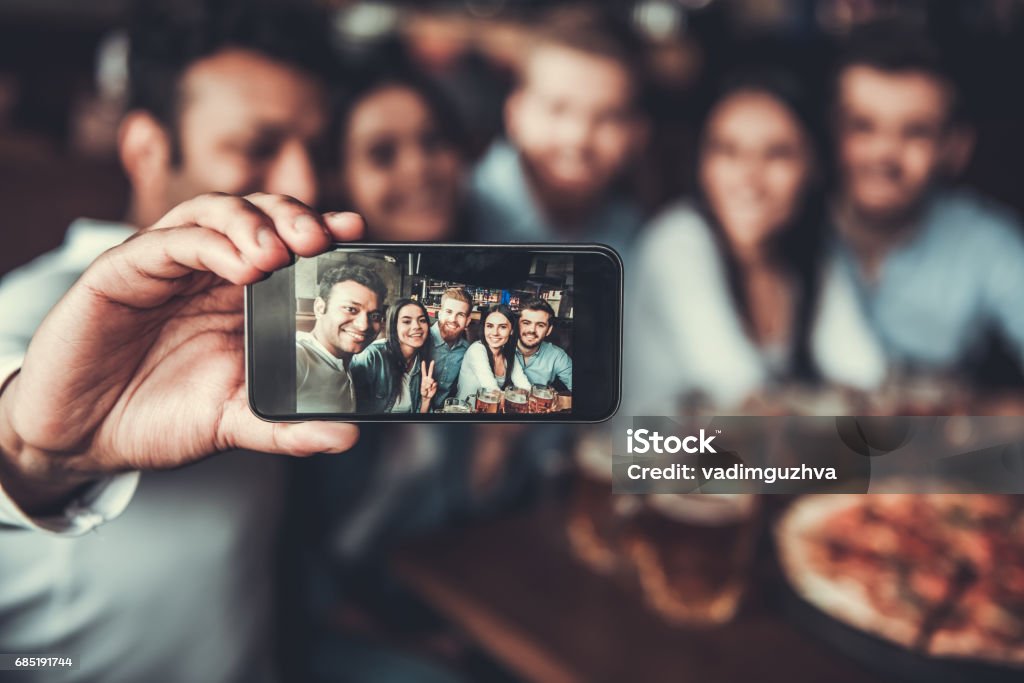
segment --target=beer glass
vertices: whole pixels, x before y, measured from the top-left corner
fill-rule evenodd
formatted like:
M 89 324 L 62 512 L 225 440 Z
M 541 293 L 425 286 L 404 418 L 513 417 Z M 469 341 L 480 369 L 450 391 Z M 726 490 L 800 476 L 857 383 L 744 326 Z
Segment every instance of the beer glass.
M 640 507 L 640 498 L 630 494 L 612 494 L 613 439 L 611 431 L 607 428 L 588 426 L 581 433 L 577 441 L 574 457 L 578 476 L 574 479 L 573 494 L 568 508 L 567 535 L 574 556 L 597 574 L 610 575 L 628 572 L 629 563 L 622 545 L 622 535 L 625 519 Z
M 480 388 L 476 394 L 475 409 L 477 413 L 497 413 L 501 395 L 500 390 L 496 389 Z
M 528 412 L 528 394 L 527 390 L 511 386 L 505 389 L 504 396 L 504 412 L 510 414 L 522 414 Z
M 447 398 L 444 402 L 441 412 L 444 413 L 451 413 L 460 414 L 471 413 L 472 411 L 471 407 L 463 400 L 456 398 Z
M 545 413 L 550 412 L 551 407 L 555 400 L 556 392 L 552 387 L 545 385 L 533 385 L 530 393 L 529 402 L 529 413 Z
M 652 494 L 645 497 L 643 508 L 628 520 L 624 542 L 648 605 L 672 624 L 696 626 L 721 625 L 731 620 L 737 611 L 746 587 L 755 545 L 758 519 L 756 497 L 750 494 Z

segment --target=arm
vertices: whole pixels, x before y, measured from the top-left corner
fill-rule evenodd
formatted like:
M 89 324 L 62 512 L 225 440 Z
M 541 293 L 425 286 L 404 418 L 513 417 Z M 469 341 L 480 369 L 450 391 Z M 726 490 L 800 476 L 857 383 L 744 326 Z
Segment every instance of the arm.
M 631 387 L 634 398 L 648 405 L 635 405 L 639 411 L 665 405 L 664 401 L 675 401 L 687 390 L 704 390 L 720 405 L 736 405 L 764 383 L 765 373 L 758 351 L 748 337 L 730 294 L 722 260 L 708 227 L 691 208 L 672 209 L 652 226 L 632 268 L 637 280 L 627 293 L 627 313 L 632 319 L 629 329 L 643 330 L 644 340 L 625 340 L 626 361 L 633 367 L 623 376 L 636 385 Z
M 319 215 L 292 199 L 258 193 L 245 198 L 209 194 L 179 205 L 154 226 L 101 255 L 50 312 L 30 341 L 21 370 L 0 396 L 0 484 L 22 510 L 33 515 L 56 509 L 89 482 L 121 471 L 175 468 L 236 447 L 291 455 L 346 450 L 357 437 L 353 426 L 327 423 L 272 424 L 261 421 L 248 409 L 244 371 L 242 287 L 289 263 L 292 253 L 311 257 L 329 248 L 334 240 L 351 240 L 361 232 L 361 221 L 350 214 Z
M 987 315 L 995 321 L 1010 343 L 1014 346 L 1018 363 L 1024 370 L 1024 309 L 1021 298 L 1024 291 L 1024 240 L 1017 226 L 999 226 L 1002 230 L 994 236 L 986 255 L 977 257 L 978 265 L 984 269 L 983 299 Z
M 475 343 L 467 350 L 462 366 L 463 370 L 469 370 L 473 375 L 478 385 L 483 388 L 494 389 L 499 389 L 498 385 L 487 358 L 489 351 L 483 344 Z
M 573 364 L 571 359 L 565 351 L 557 346 L 559 353 L 555 360 L 553 369 L 556 377 L 564 384 L 569 391 L 572 391 L 572 374 Z

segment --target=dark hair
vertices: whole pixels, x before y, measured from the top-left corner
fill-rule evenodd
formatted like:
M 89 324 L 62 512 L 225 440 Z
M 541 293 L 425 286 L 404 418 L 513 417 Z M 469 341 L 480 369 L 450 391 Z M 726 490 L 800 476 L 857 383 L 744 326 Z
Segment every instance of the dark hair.
M 135 0 L 129 20 L 128 108 L 147 111 L 167 128 L 172 142 L 172 162 L 180 163 L 178 127 L 182 103 L 182 78 L 192 65 L 225 49 L 238 48 L 252 51 L 294 67 L 320 80 L 329 81 L 334 70 L 335 60 L 326 18 L 309 3 L 260 0 Z
M 547 301 L 538 297 L 532 297 L 525 300 L 520 306 L 520 312 L 529 310 L 546 312 L 552 321 L 555 317 L 555 313 L 553 309 Z
M 518 342 L 517 315 L 505 304 L 495 304 L 488 307 L 481 315 L 481 329 L 483 335 L 487 319 L 492 313 L 498 313 L 504 316 L 509 321 L 511 329 L 509 338 L 499 351 L 505 360 L 506 368 L 504 382 L 501 388 L 505 388 L 512 384 L 512 371 L 515 361 L 515 353 Z M 490 367 L 493 375 L 495 371 L 495 363 L 493 354 L 484 337 L 482 340 Z
M 376 59 L 365 61 L 357 68 L 348 72 L 345 77 L 346 83 L 336 96 L 331 121 L 328 161 L 339 169 L 344 162 L 348 133 L 354 112 L 367 98 L 385 89 L 395 87 L 409 90 L 423 102 L 430 114 L 441 142 L 450 147 L 464 160 L 468 158 L 469 142 L 460 114 L 448 96 L 438 84 L 415 67 L 400 48 L 389 46 L 379 52 Z M 468 241 L 470 237 L 466 215 L 458 216 L 452 241 Z M 358 210 L 347 196 L 340 196 L 337 203 L 351 210 Z
M 425 337 L 424 344 L 417 350 L 414 363 L 424 361 L 429 364 L 431 357 L 431 342 L 429 334 L 429 315 L 422 302 L 409 298 L 400 298 L 389 307 L 386 318 L 386 333 L 385 350 L 389 360 L 394 366 L 396 370 L 389 396 L 395 397 L 398 393 L 402 376 L 406 370 L 406 362 L 402 354 L 397 329 L 398 317 L 401 309 L 408 305 L 415 305 L 427 319 L 428 325 L 428 333 Z M 417 397 L 413 397 L 414 403 Z
M 849 34 L 843 46 L 836 66 L 834 82 L 837 88 L 839 78 L 846 69 L 857 66 L 866 66 L 890 74 L 914 72 L 925 74 L 947 87 L 950 97 L 948 116 L 949 122 L 960 122 L 966 118 L 965 103 L 960 94 L 960 86 L 955 70 L 939 47 L 923 29 L 898 18 L 885 18 L 860 25 Z
M 748 92 L 767 95 L 782 105 L 801 124 L 815 159 L 814 169 L 817 173 L 806 190 L 802 206 L 791 222 L 776 235 L 771 247 L 784 268 L 795 278 L 798 287 L 790 366 L 797 376 L 810 379 L 816 375 L 811 357 L 810 340 L 812 321 L 820 287 L 824 232 L 827 221 L 825 185 L 828 165 L 824 158 L 828 148 L 820 121 L 822 117 L 801 85 L 790 73 L 769 67 L 750 67 L 730 75 L 704 115 L 702 138 L 717 107 L 727 99 L 741 93 Z M 749 325 L 753 317 L 742 281 L 740 265 L 719 221 L 712 211 L 703 188 L 698 184 L 695 192 L 697 208 L 711 228 L 723 259 L 730 293 L 742 319 Z M 701 164 L 704 156 L 701 152 L 696 159 L 696 164 Z M 699 170 L 693 177 L 700 178 Z
M 378 306 L 383 306 L 387 296 L 387 288 L 383 281 L 375 270 L 365 265 L 359 264 L 347 264 L 331 268 L 322 275 L 320 280 L 318 294 L 321 299 L 328 302 L 334 286 L 340 282 L 353 281 L 373 291 L 378 299 Z

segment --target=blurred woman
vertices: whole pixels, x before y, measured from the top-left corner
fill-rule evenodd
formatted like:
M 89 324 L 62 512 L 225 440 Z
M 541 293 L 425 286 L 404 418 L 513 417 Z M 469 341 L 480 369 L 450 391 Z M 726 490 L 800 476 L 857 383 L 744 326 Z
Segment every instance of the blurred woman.
M 496 304 L 489 307 L 482 317 L 483 340 L 474 342 L 466 351 L 461 368 L 456 396 L 468 401 L 482 388 L 503 390 L 510 386 L 529 389 L 530 383 L 515 355 L 518 339 L 516 315 L 505 304 Z
M 434 365 L 430 359 L 429 322 L 427 311 L 420 302 L 410 299 L 399 299 L 390 307 L 386 320 L 386 338 L 376 341 L 352 359 L 350 369 L 355 385 L 357 410 L 362 413 L 403 413 L 426 412 L 437 386 L 433 376 Z
M 355 79 L 347 93 L 336 118 L 339 164 L 337 180 L 338 203 L 361 214 L 366 222 L 368 239 L 375 241 L 438 241 L 464 239 L 465 225 L 462 212 L 464 165 L 462 135 L 454 110 L 434 84 L 407 66 L 398 64 L 365 73 Z
M 712 105 L 703 128 L 698 159 L 696 200 L 673 205 L 654 221 L 638 249 L 637 278 L 630 314 L 644 332 L 631 344 L 627 334 L 627 352 L 634 364 L 628 376 L 634 411 L 679 409 L 679 401 L 697 395 L 719 407 L 736 407 L 774 382 L 823 380 L 866 389 L 882 381 L 885 371 L 883 356 L 860 309 L 846 264 L 832 257 L 825 231 L 826 222 L 822 151 L 815 124 L 799 85 L 784 74 L 766 71 L 735 78 Z

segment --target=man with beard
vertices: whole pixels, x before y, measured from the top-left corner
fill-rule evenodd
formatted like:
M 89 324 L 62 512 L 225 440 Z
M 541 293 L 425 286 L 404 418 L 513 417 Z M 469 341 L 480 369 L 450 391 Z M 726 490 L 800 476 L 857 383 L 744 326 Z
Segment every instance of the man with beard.
M 312 332 L 296 332 L 296 395 L 298 411 L 312 413 L 356 413 L 356 397 L 348 366 L 352 356 L 366 348 L 379 335 L 382 319 L 381 308 L 386 298 L 386 288 L 377 274 L 369 267 L 358 265 L 346 265 L 331 269 L 322 277 L 314 307 L 316 321 Z
M 483 241 L 506 242 L 595 241 L 608 244 L 623 252 L 642 223 L 641 210 L 616 188 L 646 140 L 647 123 L 640 104 L 643 72 L 637 62 L 639 49 L 626 28 L 599 14 L 560 10 L 538 25 L 526 56 L 518 85 L 505 103 L 505 123 L 508 139 L 495 142 L 473 174 L 471 204 Z
M 443 294 L 436 322 L 429 331 L 434 345 L 432 358 L 435 362 L 434 377 L 438 384 L 437 391 L 432 401 L 431 408 L 437 409 L 443 406 L 445 400 L 453 395 L 457 382 L 462 363 L 468 344 L 464 334 L 470 322 L 472 300 L 465 288 L 448 288 Z
M 968 163 L 974 135 L 963 117 L 961 94 L 933 45 L 921 34 L 893 22 L 866 25 L 852 35 L 836 76 L 836 132 L 841 186 L 834 213 L 845 261 L 851 266 L 868 316 L 891 362 L 931 372 L 953 370 L 977 351 L 986 334 L 996 330 L 1012 345 L 1018 362 L 1024 362 L 1024 311 L 1018 299 L 1024 288 L 1024 242 L 1018 224 L 1008 213 L 962 190 L 952 189 L 949 181 Z
M 519 327 L 519 339 L 516 354 L 517 360 L 521 362 L 531 384 L 549 385 L 557 380 L 561 382 L 567 390 L 572 391 L 572 360 L 562 348 L 545 340 L 553 332 L 554 311 L 547 302 L 539 298 L 534 298 L 526 300 L 520 309 Z

